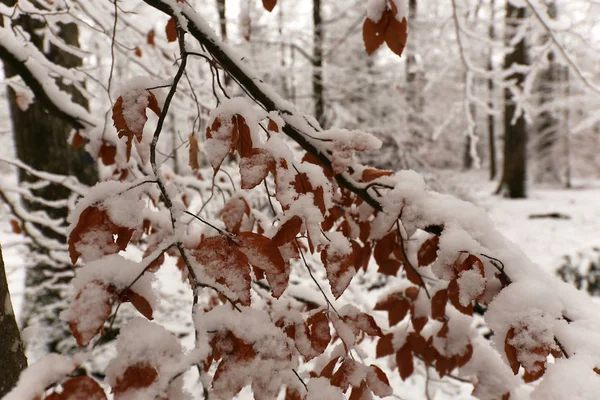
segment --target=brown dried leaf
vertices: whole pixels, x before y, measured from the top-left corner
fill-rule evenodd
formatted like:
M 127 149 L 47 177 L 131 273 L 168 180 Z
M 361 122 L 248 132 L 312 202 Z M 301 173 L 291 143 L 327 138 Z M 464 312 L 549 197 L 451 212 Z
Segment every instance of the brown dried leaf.
M 409 343 L 405 343 L 396 353 L 396 361 L 399 371 L 400 377 L 405 381 L 414 371 L 414 367 L 412 353 Z
M 272 239 L 272 240 L 277 246 L 281 246 L 295 239 L 295 238 L 300 232 L 302 225 L 302 219 L 298 216 L 293 216 L 280 226 L 277 232 Z
M 327 317 L 326 311 L 321 311 L 308 318 L 307 323 L 309 330 L 309 338 L 313 348 L 318 354 L 322 354 L 325 350 L 331 340 L 329 321 Z
M 120 395 L 131 390 L 146 388 L 152 385 L 158 378 L 158 371 L 150 365 L 145 363 L 139 363 L 128 367 L 122 376 L 118 377 L 115 384 L 112 389 L 116 399 L 118 399 Z
M 388 24 L 389 17 L 389 13 L 387 10 L 382 13 L 380 20 L 376 22 L 367 17 L 364 22 L 363 27 L 363 40 L 367 54 L 371 55 L 382 45 L 385 40 L 385 36 L 386 28 Z
M 128 289 L 122 296 L 122 301 L 126 302 L 127 301 L 131 303 L 141 314 L 149 320 L 153 320 L 153 312 L 152 308 L 146 298 L 130 289 Z
M 438 320 L 444 320 L 445 316 L 445 308 L 448 301 L 448 292 L 445 288 L 437 291 L 432 297 L 431 302 L 431 318 Z
M 383 300 L 378 302 L 375 306 L 374 310 L 383 311 L 387 311 L 388 313 L 389 326 L 391 327 L 395 325 L 401 321 L 405 318 L 410 308 L 410 303 L 404 296 L 401 292 L 397 292 L 389 295 Z
M 109 292 L 107 286 L 101 282 L 97 281 L 93 281 L 86 284 L 71 303 L 68 312 L 68 320 L 70 329 L 79 346 L 85 346 L 90 343 L 93 337 L 100 333 L 105 322 L 111 314 L 111 300 L 112 296 Z
M 363 182 L 370 182 L 378 178 L 385 176 L 390 176 L 394 174 L 394 172 L 392 171 L 368 168 L 364 170 L 363 169 L 362 178 Z
M 507 332 L 505 339 L 505 346 L 504 350 L 512 370 L 515 375 L 518 373 L 521 364 L 518 360 L 518 353 L 516 348 L 510 344 L 509 345 L 509 340 L 515 336 L 515 328 L 511 327 Z
M 384 37 L 385 41 L 392 52 L 393 52 L 399 56 L 401 56 L 404 49 L 406 45 L 407 39 L 407 22 L 406 18 L 403 18 L 402 21 L 398 21 L 395 16 L 390 16 L 385 30 Z
M 227 238 L 220 236 L 214 236 L 203 239 L 192 253 L 198 263 L 202 265 L 206 274 L 225 286 L 238 295 L 238 300 L 242 305 L 249 306 L 251 298 L 250 293 L 251 280 L 248 259 L 245 254 L 241 252 L 239 246 Z
M 423 267 L 427 266 L 431 264 L 436 260 L 437 256 L 437 252 L 439 248 L 439 236 L 434 235 L 423 243 L 420 248 L 417 255 L 418 261 L 418 266 Z
M 227 201 L 222 209 L 219 213 L 219 216 L 223 221 L 227 230 L 228 231 L 235 234 L 239 233 L 244 216 L 250 216 L 250 207 L 244 197 L 237 195 L 239 196 L 232 197 Z
M 61 384 L 63 390 L 60 394 L 54 393 L 54 397 L 46 397 L 47 400 L 53 399 L 54 400 L 76 400 L 80 399 L 93 400 L 106 400 L 107 398 L 105 393 L 101 386 L 93 379 L 87 376 L 78 376 L 67 380 Z
M 393 339 L 393 334 L 389 333 L 380 338 L 377 344 L 376 349 L 376 358 L 380 358 L 389 355 L 394 354 Z
M 168 42 L 173 42 L 177 41 L 178 37 L 177 28 L 177 24 L 175 18 L 171 17 L 173 18 L 170 18 L 165 27 L 165 31 Z
M 270 12 L 273 10 L 277 3 L 277 0 L 262 0 L 262 3 L 265 9 Z
M 189 141 L 190 145 L 189 150 L 189 160 L 188 164 L 192 170 L 196 171 L 195 170 L 199 169 L 198 157 L 199 151 L 199 145 L 194 132 L 192 132 L 189 137 Z
M 289 265 L 285 261 L 278 246 L 270 239 L 262 235 L 251 232 L 243 232 L 238 235 L 241 242 L 241 246 L 240 250 L 244 253 L 253 267 L 265 272 L 268 281 L 271 287 L 273 296 L 278 299 L 283 293 L 287 287 L 290 273 Z

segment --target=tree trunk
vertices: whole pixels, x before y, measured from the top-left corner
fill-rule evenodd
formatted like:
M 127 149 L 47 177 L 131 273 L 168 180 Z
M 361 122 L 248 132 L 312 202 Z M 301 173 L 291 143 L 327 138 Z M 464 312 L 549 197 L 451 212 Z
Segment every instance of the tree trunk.
M 0 365 L 2 365 L 2 370 L 0 374 L 0 398 L 7 394 L 16 384 L 21 371 L 27 367 L 27 360 L 25 356 L 24 347 L 17 324 L 12 306 L 5 270 L 2 254 L 2 250 L 0 245 Z
M 516 105 L 510 91 L 507 87 L 504 91 L 504 151 L 503 174 L 498 191 L 510 198 L 526 198 L 527 161 L 527 130 L 525 118 L 522 114 L 515 121 Z M 506 11 L 506 33 L 505 38 L 508 46 L 516 31 L 526 16 L 526 7 L 515 7 L 511 2 L 507 0 Z M 525 40 L 523 37 L 514 47 L 512 51 L 505 55 L 504 69 L 509 69 L 516 65 L 527 65 L 527 52 Z M 507 77 L 507 81 L 514 81 L 521 89 L 525 79 L 524 72 L 515 72 Z
M 495 138 L 495 116 L 490 112 L 487 117 L 488 135 L 489 163 L 490 180 L 494 180 L 496 178 L 497 168 Z M 496 39 L 495 27 L 495 0 L 490 0 L 490 21 L 488 35 L 491 42 Z M 488 86 L 488 105 L 490 109 L 494 109 L 494 80 L 490 77 L 487 82 Z M 487 70 L 491 73 L 494 69 L 493 62 L 493 47 L 489 49 Z
M 90 156 L 81 149 L 77 151 L 73 150 L 67 141 L 72 129 L 65 121 L 54 115 L 48 113 L 39 102 L 35 101 L 24 112 L 17 104 L 15 91 L 9 87 L 8 94 L 15 146 L 18 159 L 35 169 L 63 175 L 74 175 L 83 183 L 93 185 L 97 179 L 96 168 Z M 38 247 L 32 247 L 30 257 L 34 265 L 27 270 L 23 322 L 24 327 L 35 326 L 39 333 L 31 350 L 37 355 L 57 351 L 60 342 L 70 336 L 64 323 L 59 320 L 59 314 L 66 306 L 65 301 L 72 296 L 65 288 L 73 275 L 73 270 L 70 265 L 53 262 L 48 255 L 50 250 Z M 35 195 L 48 201 L 65 200 L 71 194 L 69 190 L 59 185 L 50 184 L 32 191 Z M 80 59 L 59 49 L 54 46 L 50 46 L 47 56 L 50 61 L 68 68 L 83 65 Z M 30 211 L 41 211 L 53 219 L 63 220 L 66 226 L 67 207 L 53 208 L 24 200 L 25 207 Z M 23 29 L 30 34 L 35 45 L 42 49 L 42 39 L 34 33 L 43 23 L 23 15 L 18 22 Z M 78 28 L 75 23 L 61 24 L 59 35 L 67 44 L 78 46 Z M 36 227 L 47 238 L 63 245 L 67 242 L 64 236 L 41 226 Z M 87 100 L 74 88 L 58 82 L 60 87 L 71 94 L 75 102 L 87 107 Z M 23 171 L 19 171 L 19 181 L 24 182 L 36 182 L 37 178 L 31 176 Z M 15 76 L 15 72 L 5 64 L 5 73 L 7 77 Z
M 407 125 L 409 138 L 408 143 L 412 150 L 416 149 L 421 143 L 425 136 L 422 121 L 422 115 L 424 108 L 424 98 L 422 94 L 424 84 L 423 73 L 417 57 L 417 46 L 414 40 L 417 36 L 409 34 L 409 38 L 407 42 L 405 50 L 406 58 L 406 100 L 408 107 Z M 409 0 L 409 12 L 408 16 L 409 32 L 414 32 L 417 26 L 416 21 L 418 11 L 417 0 Z
M 558 117 L 551 104 L 555 99 L 560 97 L 561 93 L 562 79 L 562 71 L 563 67 L 556 62 L 556 56 L 553 50 L 548 53 L 548 66 L 544 72 L 540 74 L 537 82 L 538 86 L 539 102 L 540 106 L 543 110 L 537 118 L 538 122 L 535 147 L 537 160 L 535 172 L 535 182 L 560 183 L 561 179 L 559 167 L 560 165 L 556 159 L 559 142 L 560 130 L 564 128 L 564 125 Z M 548 6 L 548 14 L 550 18 L 556 19 L 557 15 L 556 3 L 552 2 Z
M 313 0 L 313 61 L 312 84 L 314 107 L 314 115 L 321 126 L 325 128 L 324 101 L 323 72 L 323 33 L 321 9 L 321 0 Z

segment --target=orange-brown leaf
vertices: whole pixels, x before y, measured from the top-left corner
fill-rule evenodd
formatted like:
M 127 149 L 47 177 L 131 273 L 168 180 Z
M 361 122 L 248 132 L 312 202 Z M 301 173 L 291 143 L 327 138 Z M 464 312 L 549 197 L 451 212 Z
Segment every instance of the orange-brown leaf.
M 385 176 L 390 176 L 394 174 L 394 172 L 392 171 L 368 168 L 364 170 L 363 169 L 362 178 L 363 182 L 370 182 L 378 178 Z
M 270 12 L 273 10 L 277 3 L 277 0 L 262 0 L 262 3 L 265 9 Z
M 153 312 L 152 308 L 146 298 L 130 289 L 128 289 L 123 295 L 123 301 L 128 301 L 145 317 L 149 320 L 153 320 Z
M 409 343 L 405 343 L 396 353 L 396 361 L 399 371 L 400 377 L 405 381 L 414 371 L 414 367 L 412 353 Z
M 367 382 L 369 387 L 373 392 L 376 395 L 383 398 L 392 394 L 392 389 L 390 385 L 389 381 L 385 372 L 375 365 L 373 364 L 369 366 L 369 371 L 367 377 Z
M 437 291 L 433 296 L 431 300 L 431 318 L 438 320 L 444 320 L 445 314 L 445 308 L 448 301 L 448 292 L 445 288 Z
M 94 400 L 106 400 L 107 398 L 105 393 L 101 386 L 93 379 L 87 376 L 78 376 L 67 380 L 61 384 L 63 391 L 52 399 L 59 400 L 75 400 L 79 399 Z
M 268 130 L 274 132 L 280 132 L 279 127 L 277 123 L 271 119 L 270 118 L 267 127 Z
M 340 357 L 338 356 L 329 361 L 326 365 L 321 371 L 319 375 L 321 377 L 331 378 L 333 376 L 333 372 L 338 361 Z
M 273 296 L 278 299 L 283 293 L 287 287 L 290 273 L 289 265 L 287 265 L 278 247 L 271 239 L 253 232 L 243 232 L 239 234 L 241 245 L 240 250 L 245 254 L 249 261 L 250 265 L 265 272 L 268 281 L 271 287 Z
M 385 36 L 386 28 L 388 24 L 389 17 L 389 13 L 387 10 L 382 13 L 380 20 L 376 22 L 367 17 L 364 22 L 363 27 L 363 40 L 367 54 L 371 55 L 382 45 L 385 40 Z
M 404 49 L 406 45 L 407 39 L 407 22 L 406 18 L 403 18 L 402 21 L 398 21 L 395 16 L 390 16 L 388 23 L 385 30 L 384 37 L 385 41 L 392 52 L 393 52 L 399 56 L 401 56 Z
M 194 133 L 195 132 L 192 132 L 189 137 L 189 141 L 190 145 L 189 150 L 189 159 L 188 164 L 192 170 L 196 170 L 199 169 L 198 157 L 199 151 L 199 145 Z
M 272 156 L 267 150 L 254 148 L 251 155 L 248 157 L 242 157 L 239 164 L 241 179 L 241 185 L 242 189 L 252 189 L 262 182 L 267 176 L 269 171 L 274 169 L 275 165 L 275 161 Z
M 122 376 L 118 377 L 115 384 L 112 389 L 114 394 L 117 395 L 124 393 L 130 390 L 141 389 L 151 386 L 158 378 L 158 372 L 155 368 L 148 364 L 140 363 L 128 367 L 125 371 Z
M 219 213 L 219 215 L 223 221 L 227 230 L 232 233 L 239 233 L 244 216 L 250 216 L 250 207 L 244 197 L 240 196 L 236 196 L 229 199 Z
M 510 339 L 512 339 L 515 335 L 515 328 L 511 327 L 507 332 L 505 339 L 505 345 L 504 350 L 512 370 L 515 375 L 518 373 L 521 364 L 518 360 L 518 353 L 516 348 L 509 343 Z
M 389 333 L 380 338 L 377 343 L 376 350 L 376 358 L 380 358 L 394 353 L 393 340 L 393 334 Z
M 423 243 L 420 248 L 417 255 L 419 267 L 427 266 L 431 264 L 436 260 L 437 256 L 437 252 L 439 248 L 439 236 L 434 235 Z
M 71 143 L 74 150 L 77 150 L 83 146 L 86 142 L 86 141 L 79 133 L 79 131 L 76 131 L 72 139 L 72 141 Z
M 374 310 L 387 311 L 388 313 L 389 326 L 391 327 L 395 325 L 401 321 L 405 318 L 410 308 L 410 304 L 406 298 L 404 297 L 402 293 L 394 293 L 389 295 L 383 300 L 378 302 L 375 306 Z
M 105 322 L 111 314 L 111 296 L 106 285 L 97 281 L 93 281 L 86 284 L 73 300 L 68 310 L 68 321 L 70 329 L 79 346 L 85 346 L 90 343 L 93 337 L 100 333 Z
M 325 311 L 323 311 L 315 314 L 308 318 L 307 323 L 310 332 L 309 334 L 309 338 L 313 348 L 317 351 L 318 354 L 322 354 L 325 350 L 331 340 L 331 336 L 330 332 L 329 321 Z
M 300 232 L 302 225 L 302 219 L 298 216 L 295 215 L 289 219 L 284 223 L 280 226 L 277 232 L 272 239 L 277 246 L 281 246 L 295 239 L 295 238 Z
M 171 17 L 173 18 L 170 18 L 165 27 L 166 36 L 168 41 L 169 42 L 173 42 L 177 41 L 178 37 L 177 28 L 177 24 L 175 18 Z
M 250 270 L 248 263 L 248 259 L 245 254 L 241 252 L 239 246 L 227 238 L 220 236 L 215 236 L 206 238 L 200 242 L 197 249 L 192 251 L 192 253 L 198 263 L 204 267 L 204 272 L 219 283 L 224 285 L 237 294 L 239 302 L 244 305 L 250 306 L 250 287 L 251 283 Z
M 147 44 L 154 47 L 155 45 L 155 33 L 154 29 L 149 30 L 146 37 L 147 41 Z
M 11 228 L 13 233 L 17 234 L 21 234 L 22 233 L 22 229 L 19 223 L 16 219 L 11 219 L 10 222 Z

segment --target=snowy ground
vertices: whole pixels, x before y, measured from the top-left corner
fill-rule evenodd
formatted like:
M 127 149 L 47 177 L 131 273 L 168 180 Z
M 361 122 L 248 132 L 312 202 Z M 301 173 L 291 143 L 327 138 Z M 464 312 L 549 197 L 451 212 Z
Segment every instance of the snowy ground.
M 533 188 L 530 192 L 530 198 L 525 200 L 508 200 L 492 195 L 495 185 L 485 180 L 483 172 L 465 175 L 455 175 L 445 180 L 443 184 L 462 197 L 467 198 L 487 210 L 501 232 L 524 249 L 532 260 L 551 274 L 559 266 L 564 255 L 587 249 L 593 246 L 600 246 L 600 181 L 581 183 L 571 190 L 557 189 Z M 2 214 L 0 218 L 1 239 L 14 305 L 18 314 L 22 302 L 23 284 L 23 266 L 24 247 L 19 245 L 21 239 L 16 235 L 6 232 L 10 231 L 6 214 Z M 402 399 L 411 400 L 424 399 L 423 379 L 411 379 L 403 384 L 396 375 L 392 379 L 392 386 L 402 388 L 397 393 Z M 430 396 L 433 399 L 446 399 L 451 398 L 468 399 L 469 387 L 455 387 L 456 392 Z M 160 291 L 172 292 L 185 290 L 180 284 L 178 274 L 171 274 L 173 280 L 172 284 L 161 285 Z M 530 214 L 560 213 L 570 219 L 556 219 L 552 218 L 530 219 Z M 240 399 L 252 399 L 248 396 L 240 396 Z M 178 327 L 167 327 L 176 330 Z M 435 387 L 435 379 L 431 382 Z

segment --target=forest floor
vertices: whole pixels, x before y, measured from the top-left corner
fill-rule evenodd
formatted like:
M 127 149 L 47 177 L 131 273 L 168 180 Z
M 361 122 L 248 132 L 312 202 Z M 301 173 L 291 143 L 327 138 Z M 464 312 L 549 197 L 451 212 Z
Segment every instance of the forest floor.
M 448 191 L 462 198 L 473 202 L 487 211 L 500 231 L 524 250 L 531 259 L 549 273 L 553 273 L 563 262 L 565 256 L 588 250 L 595 246 L 600 247 L 600 180 L 595 181 L 575 182 L 574 188 L 568 189 L 535 186 L 530 189 L 529 198 L 520 200 L 510 200 L 494 195 L 495 183 L 487 181 L 484 176 L 484 171 L 458 174 L 449 172 L 443 173 L 437 178 Z M 19 315 L 23 297 L 24 257 L 26 250 L 20 237 L 10 232 L 9 220 L 6 214 L 0 214 L 0 228 L 4 255 L 15 312 Z M 391 382 L 393 386 L 402 388 L 401 399 L 423 399 L 423 379 L 402 383 L 395 373 Z M 471 389 L 459 384 L 453 393 L 440 394 L 436 399 L 457 398 L 466 399 Z M 160 285 L 160 292 L 173 294 L 184 289 L 178 276 L 170 283 Z M 532 215 L 547 215 L 541 218 L 531 218 Z M 367 349 L 368 354 L 374 349 Z

